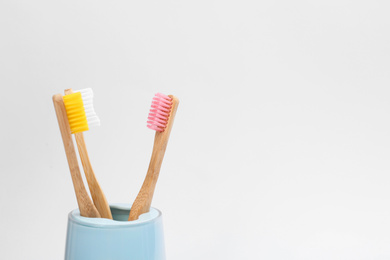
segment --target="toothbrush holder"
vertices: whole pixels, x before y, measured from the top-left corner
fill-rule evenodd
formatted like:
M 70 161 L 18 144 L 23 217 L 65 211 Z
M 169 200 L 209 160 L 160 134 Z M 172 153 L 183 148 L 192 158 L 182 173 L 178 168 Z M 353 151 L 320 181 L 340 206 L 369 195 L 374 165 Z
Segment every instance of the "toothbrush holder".
M 131 206 L 127 204 L 110 204 L 113 220 L 101 218 L 91 218 L 81 217 L 78 209 L 71 211 L 68 216 L 68 223 L 65 256 L 65 260 L 165 260 L 165 252 L 162 219 L 162 213 L 157 209 L 151 208 L 149 212 L 141 215 L 138 220 L 132 221 L 127 221 Z

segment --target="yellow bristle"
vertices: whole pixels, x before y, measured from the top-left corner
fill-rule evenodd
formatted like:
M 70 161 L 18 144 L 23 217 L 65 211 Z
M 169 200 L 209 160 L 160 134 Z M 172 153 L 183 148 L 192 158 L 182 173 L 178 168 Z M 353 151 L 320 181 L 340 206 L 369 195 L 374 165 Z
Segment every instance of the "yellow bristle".
M 83 102 L 82 97 L 80 92 L 76 92 L 68 95 L 63 96 L 63 98 L 69 123 L 70 127 L 72 133 L 76 133 L 83 132 L 89 130 Z

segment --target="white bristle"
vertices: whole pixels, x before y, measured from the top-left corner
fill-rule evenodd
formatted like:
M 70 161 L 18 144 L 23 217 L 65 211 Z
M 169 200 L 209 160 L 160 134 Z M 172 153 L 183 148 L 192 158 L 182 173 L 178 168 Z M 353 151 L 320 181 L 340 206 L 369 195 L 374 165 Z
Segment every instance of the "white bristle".
M 88 124 L 89 127 L 94 126 L 100 126 L 100 120 L 94 110 L 93 103 L 93 92 L 91 88 L 86 88 L 88 89 L 84 89 L 75 91 L 76 92 L 80 92 L 82 97 L 83 102 L 86 115 Z

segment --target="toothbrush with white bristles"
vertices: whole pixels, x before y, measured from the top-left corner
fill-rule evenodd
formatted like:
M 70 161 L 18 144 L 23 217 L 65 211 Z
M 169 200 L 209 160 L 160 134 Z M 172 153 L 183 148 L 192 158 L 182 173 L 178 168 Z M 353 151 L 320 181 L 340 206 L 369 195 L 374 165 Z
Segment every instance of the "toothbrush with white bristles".
M 148 170 L 143 184 L 131 208 L 128 220 L 130 221 L 138 219 L 141 214 L 149 212 L 155 188 L 164 156 L 171 130 L 173 125 L 174 119 L 179 102 L 177 98 L 171 95 L 167 96 L 158 92 L 153 99 L 147 123 L 147 127 L 156 131 L 154 142 L 153 150 Z
M 65 90 L 65 96 L 63 97 L 64 101 L 70 128 L 75 137 L 80 157 L 93 202 L 100 214 L 102 218 L 112 219 L 112 216 L 110 208 L 102 189 L 99 184 L 93 170 L 88 154 L 83 134 L 83 132 L 89 130 L 89 127 L 94 126 L 100 126 L 100 121 L 93 108 L 93 90 L 89 88 L 73 92 L 72 88 Z

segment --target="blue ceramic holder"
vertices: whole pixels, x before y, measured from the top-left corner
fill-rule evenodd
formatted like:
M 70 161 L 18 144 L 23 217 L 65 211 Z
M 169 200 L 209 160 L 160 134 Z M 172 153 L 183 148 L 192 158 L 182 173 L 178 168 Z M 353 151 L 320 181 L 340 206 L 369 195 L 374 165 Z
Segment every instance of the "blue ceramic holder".
M 157 209 L 151 208 L 149 212 L 141 215 L 139 219 L 135 221 L 127 221 L 130 210 L 130 205 L 124 204 L 115 204 L 110 206 L 114 220 L 99 218 L 91 218 L 81 217 L 78 209 L 71 211 L 68 216 L 68 223 L 65 256 L 65 260 L 165 260 L 165 253 L 163 233 L 162 216 L 161 212 Z

